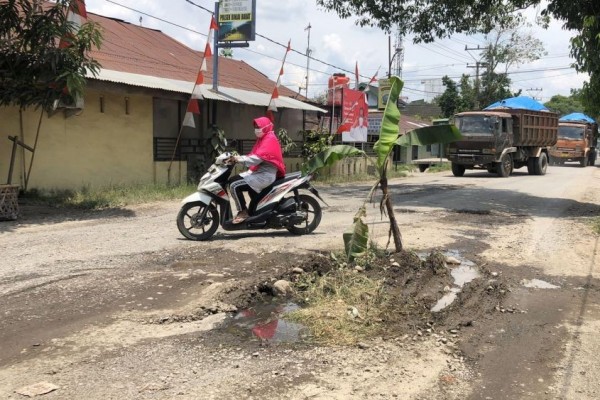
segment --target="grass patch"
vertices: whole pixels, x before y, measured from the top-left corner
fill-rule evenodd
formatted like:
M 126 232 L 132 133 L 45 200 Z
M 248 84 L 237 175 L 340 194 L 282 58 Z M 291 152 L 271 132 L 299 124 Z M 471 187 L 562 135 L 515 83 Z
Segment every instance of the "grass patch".
M 594 217 L 596 218 L 592 218 L 591 223 L 592 229 L 596 234 L 600 234 L 600 217 Z
M 300 323 L 308 327 L 317 342 L 335 345 L 352 345 L 363 339 L 371 336 L 378 331 L 381 320 L 382 307 L 385 302 L 383 286 L 383 281 L 371 279 L 367 276 L 345 268 L 341 268 L 317 277 L 308 273 L 301 281 L 297 282 L 297 286 L 306 288 L 302 293 L 306 306 L 286 315 L 286 319 Z
M 451 164 L 447 163 L 444 163 L 440 164 L 434 164 L 429 167 L 427 171 L 429 173 L 434 173 L 447 171 L 451 170 Z
M 70 208 L 92 210 L 111 208 L 118 208 L 126 206 L 166 200 L 181 199 L 195 191 L 197 185 L 184 185 L 174 186 L 146 184 L 125 186 L 111 186 L 100 188 L 83 187 L 77 190 L 32 190 L 20 195 L 20 200 L 26 204 L 51 206 L 57 208 Z
M 330 185 L 343 183 L 362 182 L 373 182 L 378 179 L 378 176 L 365 173 L 360 174 L 344 175 L 318 175 L 313 182 L 325 185 Z M 387 174 L 388 179 L 405 177 L 416 170 L 416 167 L 412 165 L 406 165 L 401 165 L 393 166 L 388 169 Z

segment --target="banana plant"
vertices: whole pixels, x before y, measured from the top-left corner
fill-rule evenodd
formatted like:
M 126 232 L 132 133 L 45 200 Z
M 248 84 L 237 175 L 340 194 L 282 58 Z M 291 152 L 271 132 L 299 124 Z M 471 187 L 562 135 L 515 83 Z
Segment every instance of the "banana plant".
M 399 131 L 400 112 L 397 106 L 397 101 L 403 86 L 402 80 L 394 76 L 391 80 L 390 94 L 383 114 L 379 138 L 374 147 L 377 156 L 376 165 L 379 178 L 372 188 L 364 203 L 354 217 L 354 222 L 350 230 L 343 234 L 347 258 L 349 262 L 366 253 L 368 241 L 368 227 L 363 220 L 367 217 L 365 203 L 371 199 L 377 188 L 381 187 L 382 195 L 380 206 L 380 212 L 388 217 L 390 222 L 389 239 L 393 237 L 396 252 L 401 252 L 403 247 L 401 233 L 395 217 L 392 200 L 389 191 L 387 175 L 390 154 L 395 146 L 428 145 L 438 143 L 448 143 L 460 139 L 460 133 L 454 125 L 439 125 L 419 128 L 400 136 Z M 330 165 L 343 158 L 363 153 L 351 146 L 340 145 L 331 147 L 325 151 L 315 155 L 305 166 L 305 172 L 312 172 L 317 169 Z

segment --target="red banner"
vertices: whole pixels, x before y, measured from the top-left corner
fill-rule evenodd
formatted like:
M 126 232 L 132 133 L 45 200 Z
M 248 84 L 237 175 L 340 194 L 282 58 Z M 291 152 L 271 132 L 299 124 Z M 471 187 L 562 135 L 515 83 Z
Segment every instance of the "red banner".
M 366 100 L 366 96 L 364 92 L 345 88 L 343 90 L 343 100 L 342 123 L 338 129 L 338 133 L 342 132 L 342 142 L 367 142 L 368 118 L 368 106 Z

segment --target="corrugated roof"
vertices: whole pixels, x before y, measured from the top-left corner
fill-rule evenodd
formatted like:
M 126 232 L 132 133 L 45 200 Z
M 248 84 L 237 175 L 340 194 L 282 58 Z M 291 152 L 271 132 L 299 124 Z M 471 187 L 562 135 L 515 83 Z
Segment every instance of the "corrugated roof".
M 90 55 L 102 65 L 102 71 L 98 79 L 151 88 L 170 90 L 190 94 L 201 64 L 203 53 L 191 49 L 160 31 L 143 27 L 88 12 L 88 19 L 102 25 L 103 39 L 101 48 L 91 51 Z M 213 70 L 211 61 L 207 66 L 208 71 L 204 73 L 205 84 L 202 88 L 206 98 L 266 106 L 276 83 L 259 71 L 242 61 L 219 56 L 219 94 L 209 90 L 212 86 Z M 282 85 L 279 89 L 280 98 L 276 102 L 277 107 L 319 111 L 325 111 L 301 102 L 307 98 Z
M 161 78 L 147 75 L 102 69 L 99 74 L 95 79 L 102 81 L 106 81 L 147 88 L 164 90 L 182 93 L 191 94 L 194 85 L 194 81 L 186 81 L 173 79 Z M 270 93 L 262 93 L 240 89 L 230 88 L 220 86 L 218 92 L 214 92 L 211 85 L 204 84 L 200 86 L 200 91 L 203 97 L 207 99 L 260 106 L 268 106 L 271 97 Z M 325 112 L 327 111 L 289 97 L 281 96 L 273 101 L 278 108 L 287 108 Z

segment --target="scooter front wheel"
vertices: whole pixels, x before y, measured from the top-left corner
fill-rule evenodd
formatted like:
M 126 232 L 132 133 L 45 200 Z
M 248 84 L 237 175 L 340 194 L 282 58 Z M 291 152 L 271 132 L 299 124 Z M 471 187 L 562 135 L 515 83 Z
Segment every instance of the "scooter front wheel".
M 207 205 L 201 202 L 184 203 L 177 216 L 177 225 L 179 230 L 182 235 L 191 240 L 203 241 L 209 239 L 216 231 L 219 225 L 219 215 L 218 211 L 214 205 Z

